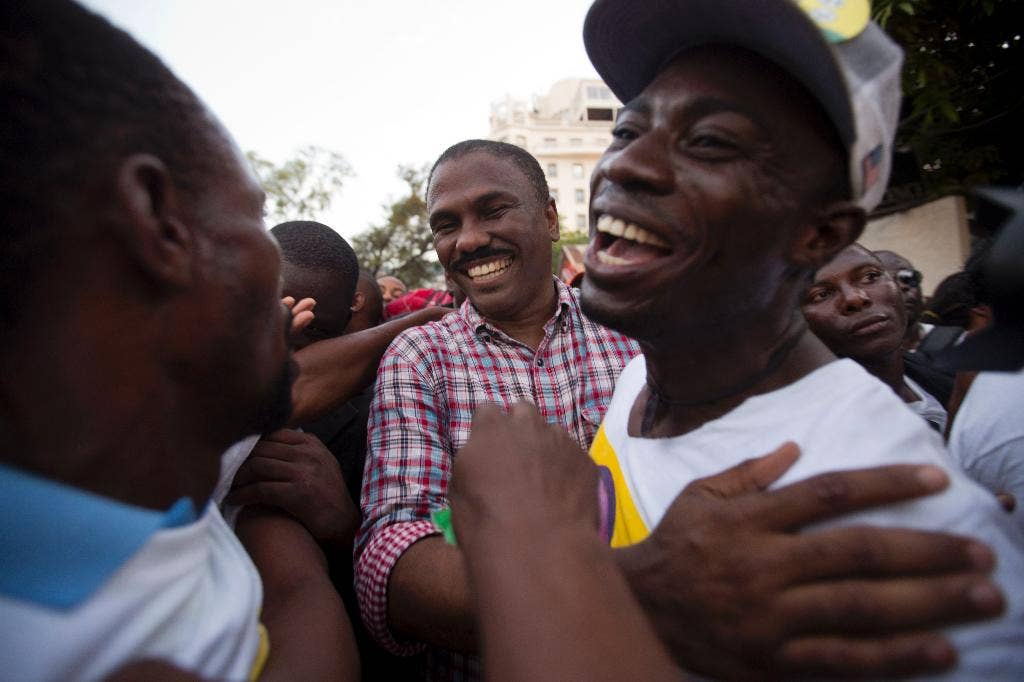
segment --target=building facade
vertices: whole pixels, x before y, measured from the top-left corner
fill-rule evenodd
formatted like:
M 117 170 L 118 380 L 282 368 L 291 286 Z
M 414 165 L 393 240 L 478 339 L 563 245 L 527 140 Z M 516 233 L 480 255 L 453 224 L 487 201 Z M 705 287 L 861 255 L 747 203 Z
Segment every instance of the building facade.
M 572 232 L 586 232 L 588 225 L 589 188 L 591 174 L 598 160 L 611 141 L 611 129 L 621 104 L 602 81 L 595 79 L 564 79 L 555 83 L 546 95 L 535 95 L 532 103 L 508 97 L 491 105 L 489 139 L 512 143 L 524 148 L 537 158 L 545 172 L 552 195 L 556 201 L 563 229 Z

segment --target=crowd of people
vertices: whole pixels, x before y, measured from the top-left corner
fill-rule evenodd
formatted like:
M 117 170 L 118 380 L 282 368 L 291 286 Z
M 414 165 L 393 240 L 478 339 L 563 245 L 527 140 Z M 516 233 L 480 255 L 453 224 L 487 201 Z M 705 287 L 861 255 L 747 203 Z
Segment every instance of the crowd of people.
M 856 241 L 886 188 L 899 109 L 901 51 L 853 0 L 841 3 L 595 0 L 582 30 L 590 61 L 624 105 L 591 180 L 590 237 L 584 278 L 570 287 L 551 275 L 550 246 L 559 239 L 558 208 L 537 159 L 515 144 L 471 139 L 448 146 L 431 167 L 424 198 L 445 289 L 409 291 L 399 277 L 361 272 L 352 246 L 328 225 L 298 220 L 264 228 L 262 191 L 234 142 L 194 93 L 132 37 L 70 0 L 29 0 L 0 7 L 0 153 L 3 221 L 0 400 L 8 446 L 0 463 L 0 671 L 11 680 L 612 680 L 944 677 L 1017 681 L 1024 672 L 1024 429 L 1018 415 L 1024 388 L 1022 196 L 992 191 L 978 201 L 995 210 L 964 269 L 924 298 L 921 273 L 901 254 L 869 250 Z

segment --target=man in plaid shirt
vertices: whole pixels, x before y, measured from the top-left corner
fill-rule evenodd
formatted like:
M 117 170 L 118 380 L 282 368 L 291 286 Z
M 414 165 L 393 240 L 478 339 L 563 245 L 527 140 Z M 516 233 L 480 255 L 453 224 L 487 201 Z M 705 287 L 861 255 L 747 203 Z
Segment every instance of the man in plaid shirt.
M 458 548 L 445 544 L 428 515 L 446 506 L 453 455 L 467 440 L 475 407 L 489 401 L 507 408 L 519 401 L 532 402 L 549 422 L 561 424 L 582 447 L 588 447 L 598 428 L 620 370 L 639 351 L 633 341 L 592 322 L 581 314 L 576 294 L 550 274 L 550 243 L 558 239 L 558 215 L 538 162 L 521 148 L 501 142 L 470 140 L 451 147 L 436 161 L 428 183 L 427 200 L 436 252 L 447 273 L 469 296 L 459 311 L 435 323 L 406 331 L 392 345 L 381 362 L 369 424 L 369 454 L 362 496 L 364 520 L 357 539 L 357 588 L 363 617 L 370 631 L 391 651 L 404 655 L 422 649 L 425 643 L 474 651 L 473 618 L 463 605 L 465 577 Z M 472 679 L 479 675 L 478 659 L 452 650 L 431 647 L 428 657 L 428 677 L 446 679 Z

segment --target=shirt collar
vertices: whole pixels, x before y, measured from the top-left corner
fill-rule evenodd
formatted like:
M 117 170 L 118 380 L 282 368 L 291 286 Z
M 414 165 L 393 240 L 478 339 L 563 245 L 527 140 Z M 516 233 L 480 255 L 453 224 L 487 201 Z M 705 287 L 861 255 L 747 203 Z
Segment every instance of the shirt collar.
M 553 322 L 565 320 L 568 310 L 577 305 L 576 297 L 571 289 L 557 277 L 552 276 L 557 296 L 556 312 L 546 324 L 545 329 L 551 326 Z M 484 319 L 469 299 L 467 298 L 460 311 L 469 326 L 478 336 L 490 333 L 503 333 Z
M 124 503 L 43 478 L 0 464 L 0 594 L 57 609 L 71 609 L 86 600 L 160 529 L 186 525 L 197 518 L 191 498 L 182 497 L 164 513 Z

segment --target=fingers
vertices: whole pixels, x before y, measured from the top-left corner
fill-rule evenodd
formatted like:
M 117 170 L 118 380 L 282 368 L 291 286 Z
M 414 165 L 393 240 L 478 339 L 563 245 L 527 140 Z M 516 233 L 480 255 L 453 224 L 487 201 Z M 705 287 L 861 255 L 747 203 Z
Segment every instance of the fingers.
M 297 315 L 304 312 L 312 311 L 316 304 L 316 301 L 312 298 L 307 297 L 298 301 L 292 308 L 293 314 Z
M 952 667 L 957 659 L 955 650 L 944 638 L 931 633 L 918 633 L 883 639 L 871 639 L 855 640 L 825 637 L 812 637 L 793 640 L 784 645 L 778 654 L 776 662 L 787 677 L 795 677 L 878 678 L 902 677 L 941 672 Z
M 787 552 L 790 570 L 781 567 L 777 569 L 787 574 L 788 582 L 795 583 L 834 577 L 882 577 L 902 575 L 927 574 L 935 575 L 955 571 L 987 572 L 995 565 L 994 555 L 988 547 L 972 539 L 946 534 L 913 530 L 860 526 L 827 529 L 793 536 Z
M 241 487 L 257 481 L 291 481 L 295 475 L 295 465 L 286 461 L 259 456 L 250 456 L 238 470 L 234 479 L 233 487 Z
M 912 499 L 942 490 L 949 484 L 948 476 L 938 467 L 927 465 L 893 465 L 875 468 L 833 472 L 818 475 L 755 497 L 745 499 L 745 517 L 765 528 L 780 530 L 794 530 L 814 522 L 818 522 L 860 510 Z
M 765 489 L 787 471 L 800 455 L 799 447 L 795 443 L 786 442 L 770 453 L 757 458 L 747 460 L 721 473 L 692 482 L 687 488 L 691 493 L 699 492 L 721 498 L 733 497 L 741 494 Z
M 295 488 L 290 482 L 270 481 L 261 481 L 234 488 L 225 499 L 226 503 L 238 506 L 254 505 L 261 504 L 287 510 L 292 508 L 291 504 L 294 500 Z
M 840 582 L 823 582 L 791 589 L 780 597 L 779 605 L 782 620 L 789 624 L 793 633 L 859 635 L 870 635 L 882 632 L 930 630 L 954 624 L 990 618 L 1001 613 L 1005 607 L 1005 601 L 999 589 L 981 573 L 960 575 L 882 580 L 852 580 Z
M 304 311 L 292 316 L 291 327 L 291 333 L 294 334 L 300 332 L 310 324 L 314 318 L 314 313 L 310 311 Z
M 310 438 L 309 434 L 293 429 L 281 429 L 261 437 L 256 447 L 259 448 L 261 443 L 272 442 L 295 445 L 306 443 Z

